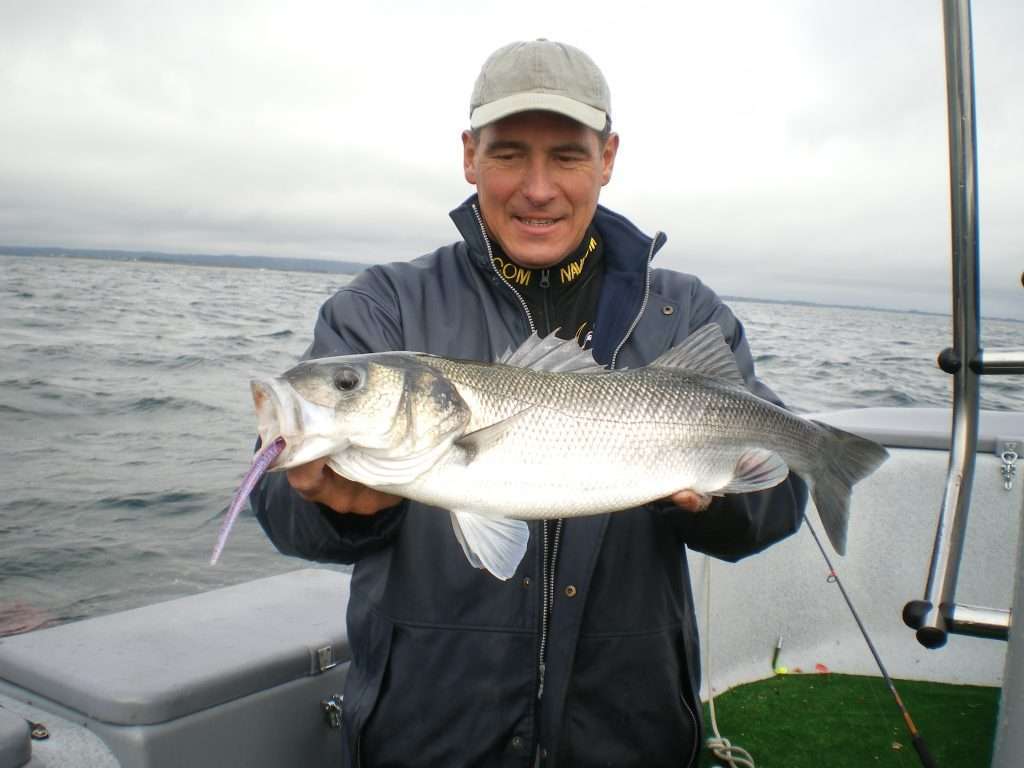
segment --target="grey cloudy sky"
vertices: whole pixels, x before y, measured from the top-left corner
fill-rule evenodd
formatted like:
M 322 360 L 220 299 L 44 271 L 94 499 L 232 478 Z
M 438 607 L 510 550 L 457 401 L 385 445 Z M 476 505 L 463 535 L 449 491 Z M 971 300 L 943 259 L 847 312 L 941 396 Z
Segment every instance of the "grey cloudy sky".
M 645 3 L 421 2 L 69 2 L 0 0 L 0 243 L 312 257 L 368 261 L 409 259 L 457 237 L 446 213 L 473 190 L 462 179 L 460 133 L 468 121 L 468 94 L 483 58 L 507 41 L 545 36 L 579 45 L 599 62 L 612 87 L 614 123 L 623 140 L 615 173 L 601 199 L 648 231 L 665 230 L 670 239 L 657 264 L 697 273 L 720 293 L 948 311 L 949 199 L 941 14 L 939 0 L 804 0 Z M 977 0 L 973 3 L 978 108 L 984 312 L 1024 319 L 1022 204 L 1024 197 L 1024 5 L 1017 0 Z

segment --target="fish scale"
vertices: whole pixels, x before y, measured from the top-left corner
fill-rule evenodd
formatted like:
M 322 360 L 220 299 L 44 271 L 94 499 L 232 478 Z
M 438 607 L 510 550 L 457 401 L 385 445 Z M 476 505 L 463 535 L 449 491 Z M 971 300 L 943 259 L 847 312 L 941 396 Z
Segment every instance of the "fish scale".
M 503 383 L 480 382 L 481 375 L 460 376 L 455 366 L 438 365 L 465 396 L 468 388 L 486 387 L 475 399 L 500 401 L 502 391 L 517 391 L 516 403 L 535 407 L 490 446 L 486 458 L 466 464 L 458 454 L 434 467 L 408 490 L 429 498 L 429 503 L 448 508 L 458 504 L 481 514 L 509 515 L 528 520 L 578 516 L 642 504 L 684 488 L 711 493 L 725 485 L 739 456 L 753 444 L 750 425 L 763 424 L 765 434 L 782 435 L 781 425 L 771 425 L 774 407 L 739 389 L 715 389 L 697 377 L 650 369 L 607 376 L 584 374 L 524 376 L 514 369 Z M 817 435 L 806 427 L 802 436 L 794 432 L 791 444 L 811 444 Z M 631 410 L 624 407 L 627 392 L 643 405 Z M 504 417 L 504 413 L 482 414 L 481 421 L 492 423 Z M 531 382 L 527 386 L 506 385 L 526 378 Z M 695 392 L 715 393 L 713 397 L 696 397 Z M 782 424 L 793 421 L 782 411 Z M 561 489 L 572 490 L 572 494 L 558 494 Z M 554 378 L 552 386 L 543 380 Z

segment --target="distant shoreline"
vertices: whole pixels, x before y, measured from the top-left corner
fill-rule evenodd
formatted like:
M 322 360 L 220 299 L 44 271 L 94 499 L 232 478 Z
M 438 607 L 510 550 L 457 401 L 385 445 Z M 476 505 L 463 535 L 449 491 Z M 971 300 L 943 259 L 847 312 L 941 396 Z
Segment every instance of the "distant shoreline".
M 208 267 L 262 269 L 330 274 L 356 274 L 373 264 L 339 260 L 254 256 L 245 256 L 233 254 L 186 254 L 149 251 L 132 251 L 105 249 L 64 248 L 53 246 L 0 246 L 0 256 L 59 258 L 74 258 L 128 262 L 161 263 Z M 853 305 L 801 300 L 750 297 L 722 294 L 721 299 L 730 302 L 743 302 L 843 309 L 862 311 L 880 311 L 949 318 L 951 314 L 912 309 L 902 309 L 864 305 Z M 984 316 L 986 319 L 1020 323 L 1024 321 L 1012 318 Z
M 244 256 L 232 254 L 186 254 L 149 251 L 126 251 L 122 250 L 67 248 L 52 246 L 0 246 L 0 254 L 20 257 L 75 258 L 129 262 L 184 264 L 189 266 L 241 268 L 340 274 L 354 274 L 371 265 L 365 263 L 335 260 L 255 256 Z

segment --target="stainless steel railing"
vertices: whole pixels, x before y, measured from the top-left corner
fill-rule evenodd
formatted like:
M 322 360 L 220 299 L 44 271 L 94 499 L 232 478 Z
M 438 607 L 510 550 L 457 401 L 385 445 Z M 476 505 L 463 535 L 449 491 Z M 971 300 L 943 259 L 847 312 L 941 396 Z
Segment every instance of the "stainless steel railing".
M 950 633 L 1007 639 L 1011 622 L 1011 611 L 960 605 L 955 602 L 957 579 L 969 512 L 976 455 L 980 375 L 1024 374 L 1024 350 L 982 350 L 979 341 L 979 256 L 976 130 L 970 0 L 943 0 L 950 159 L 953 289 L 953 346 L 939 354 L 939 366 L 953 377 L 953 423 L 949 465 L 924 598 L 906 603 L 903 620 L 916 631 L 917 639 L 929 649 L 944 646 Z

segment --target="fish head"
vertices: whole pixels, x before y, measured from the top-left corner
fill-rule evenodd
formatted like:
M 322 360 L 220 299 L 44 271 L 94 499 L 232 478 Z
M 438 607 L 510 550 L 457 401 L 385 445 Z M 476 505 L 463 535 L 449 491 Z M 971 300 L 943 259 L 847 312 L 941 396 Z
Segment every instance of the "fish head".
M 251 387 L 259 423 L 258 430 L 263 444 L 282 436 L 287 446 L 271 468 L 279 471 L 327 456 L 336 456 L 350 450 L 370 451 L 379 458 L 397 458 L 424 451 L 460 434 L 471 419 L 469 409 L 454 385 L 439 371 L 420 361 L 415 353 L 378 353 L 316 359 L 303 362 L 276 378 L 252 380 Z

